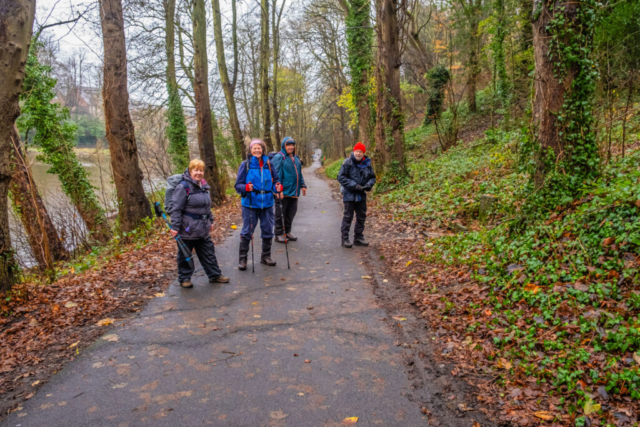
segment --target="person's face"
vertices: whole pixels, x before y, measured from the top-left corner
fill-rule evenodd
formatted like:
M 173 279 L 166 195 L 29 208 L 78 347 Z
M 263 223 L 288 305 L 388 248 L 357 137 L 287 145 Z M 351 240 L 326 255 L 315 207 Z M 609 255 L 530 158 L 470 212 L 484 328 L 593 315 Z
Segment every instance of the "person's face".
M 257 144 L 256 144 L 251 147 L 251 154 L 256 157 L 260 157 L 262 154 L 262 149 L 261 145 Z
M 204 176 L 204 171 L 201 169 L 194 169 L 189 171 L 191 176 L 196 182 L 202 180 Z
M 356 159 L 356 160 L 360 161 L 362 160 L 364 156 L 364 152 L 360 150 L 355 150 L 354 152 L 354 156 Z
M 295 144 L 287 144 L 286 143 L 285 148 L 287 154 L 292 154 L 294 152 L 295 148 Z

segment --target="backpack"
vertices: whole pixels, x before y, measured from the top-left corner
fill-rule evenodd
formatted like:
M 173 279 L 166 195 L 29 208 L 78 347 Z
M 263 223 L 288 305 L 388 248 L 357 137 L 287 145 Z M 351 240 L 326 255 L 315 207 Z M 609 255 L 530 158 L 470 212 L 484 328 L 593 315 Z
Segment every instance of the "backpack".
M 182 183 L 187 183 L 183 179 L 182 173 L 170 176 L 167 180 L 167 184 L 165 192 L 165 210 L 167 214 L 171 215 L 172 206 L 172 202 L 173 194 L 177 186 Z M 188 184 L 185 186 L 187 193 L 187 200 L 189 199 L 190 193 Z
M 279 154 L 283 156 L 283 158 L 285 157 L 282 151 L 273 151 L 275 152 L 270 152 L 268 155 L 269 162 L 272 162 L 274 157 Z

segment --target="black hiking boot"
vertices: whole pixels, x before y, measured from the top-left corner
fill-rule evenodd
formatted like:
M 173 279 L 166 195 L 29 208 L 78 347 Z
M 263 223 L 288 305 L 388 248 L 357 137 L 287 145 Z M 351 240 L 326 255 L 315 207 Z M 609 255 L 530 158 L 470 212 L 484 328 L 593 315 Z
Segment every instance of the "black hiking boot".
M 276 266 L 276 261 L 271 258 L 271 254 L 272 238 L 262 238 L 262 246 L 261 263 L 270 266 Z
M 353 243 L 356 246 L 369 246 L 369 243 L 363 238 L 365 237 L 359 237 L 361 238 L 356 238 Z
M 238 269 L 242 271 L 246 270 L 247 268 L 247 261 L 250 242 L 250 240 L 248 239 L 241 238 L 239 253 L 239 260 Z
M 342 244 L 341 245 L 346 248 L 352 248 L 353 245 L 352 244 L 349 240 L 348 238 L 342 240 Z
M 287 237 L 289 241 L 296 241 L 299 239 L 290 232 L 285 234 L 287 235 Z
M 281 235 L 277 235 L 275 239 L 276 242 L 280 243 L 284 243 L 286 242 L 284 233 Z

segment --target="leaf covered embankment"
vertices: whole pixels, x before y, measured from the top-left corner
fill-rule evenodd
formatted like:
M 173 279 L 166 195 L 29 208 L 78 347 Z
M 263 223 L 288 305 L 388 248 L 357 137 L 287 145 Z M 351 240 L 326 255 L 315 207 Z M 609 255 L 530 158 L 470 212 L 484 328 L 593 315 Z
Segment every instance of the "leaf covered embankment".
M 560 424 L 597 425 L 633 423 L 640 411 L 640 321 L 640 150 L 608 166 L 597 184 L 584 190 L 580 199 L 544 215 L 524 216 L 521 208 L 528 198 L 522 189 L 529 178 L 517 171 L 516 134 L 500 134 L 452 150 L 436 158 L 416 160 L 412 165 L 413 183 L 376 198 L 372 217 L 381 250 L 391 268 L 408 287 L 430 324 L 444 357 L 458 363 L 484 391 L 478 399 L 491 405 L 498 403 L 501 409 L 495 414 L 503 421 L 520 425 L 532 425 L 544 420 Z M 482 206 L 486 221 L 479 221 Z M 477 380 L 476 375 L 483 376 L 489 380 Z
M 15 285 L 12 291 L 0 295 L 0 397 L 0 417 L 24 399 L 30 398 L 49 377 L 88 346 L 99 336 L 105 333 L 103 326 L 123 320 L 140 311 L 148 299 L 164 296 L 163 291 L 176 277 L 176 244 L 169 234 L 163 221 L 155 220 L 114 244 L 104 247 L 98 254 L 90 254 L 67 269 L 67 274 L 52 284 L 26 283 Z M 216 244 L 222 242 L 234 223 L 239 221 L 239 199 L 234 197 L 214 211 L 216 228 L 211 235 Z

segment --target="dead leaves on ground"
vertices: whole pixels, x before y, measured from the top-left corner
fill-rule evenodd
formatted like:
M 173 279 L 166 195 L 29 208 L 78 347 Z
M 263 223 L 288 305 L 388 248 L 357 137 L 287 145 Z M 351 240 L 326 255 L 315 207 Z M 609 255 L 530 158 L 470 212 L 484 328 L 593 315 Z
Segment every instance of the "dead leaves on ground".
M 7 408 L 20 402 L 15 397 L 33 395 L 20 389 L 41 385 L 51 372 L 56 370 L 65 362 L 73 359 L 79 351 L 105 332 L 105 328 L 114 324 L 116 319 L 107 315 L 117 313 L 124 315 L 140 310 L 147 299 L 164 297 L 164 288 L 175 279 L 175 243 L 168 234 L 163 224 L 158 223 L 156 234 L 145 247 L 136 249 L 134 244 L 117 254 L 101 267 L 76 274 L 70 274 L 49 285 L 29 283 L 15 285 L 11 293 L 0 296 L 0 397 L 0 413 L 6 413 Z M 211 235 L 214 242 L 219 243 L 227 236 L 233 224 L 239 220 L 240 209 L 238 201 L 235 197 L 215 211 L 216 226 Z M 120 338 L 115 334 L 109 334 L 103 337 L 106 341 L 116 341 Z M 38 376 L 38 381 L 33 382 L 32 377 Z

